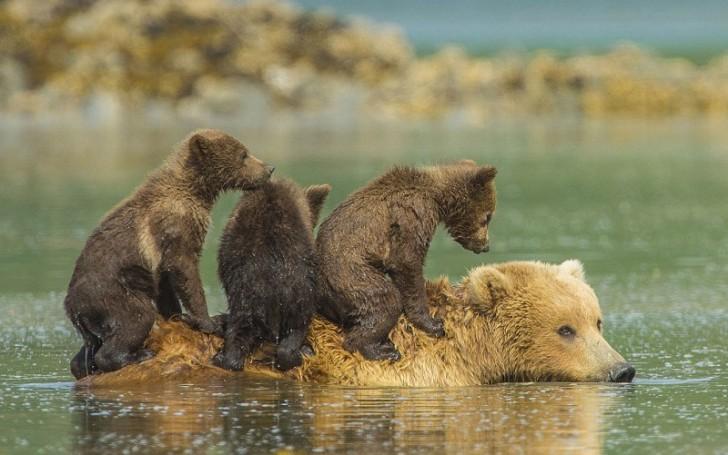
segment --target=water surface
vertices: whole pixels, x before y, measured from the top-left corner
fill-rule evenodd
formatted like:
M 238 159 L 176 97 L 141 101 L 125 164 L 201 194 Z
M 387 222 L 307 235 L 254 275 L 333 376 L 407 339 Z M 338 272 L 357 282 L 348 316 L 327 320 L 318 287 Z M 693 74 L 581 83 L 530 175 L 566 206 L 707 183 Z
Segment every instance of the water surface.
M 308 8 L 326 8 L 340 15 L 369 18 L 382 22 L 398 24 L 419 52 L 432 52 L 446 44 L 457 43 L 473 53 L 498 53 L 504 50 L 521 50 L 549 49 L 567 53 L 604 50 L 624 41 L 633 42 L 665 54 L 686 56 L 701 61 L 724 53 L 728 30 L 725 25 L 728 17 L 728 4 L 721 0 L 702 0 L 699 6 L 677 0 L 661 0 L 657 2 L 646 0 L 554 0 L 546 1 L 451 0 L 447 4 L 414 0 L 401 0 L 394 2 L 383 0 L 298 0 L 298 4 Z

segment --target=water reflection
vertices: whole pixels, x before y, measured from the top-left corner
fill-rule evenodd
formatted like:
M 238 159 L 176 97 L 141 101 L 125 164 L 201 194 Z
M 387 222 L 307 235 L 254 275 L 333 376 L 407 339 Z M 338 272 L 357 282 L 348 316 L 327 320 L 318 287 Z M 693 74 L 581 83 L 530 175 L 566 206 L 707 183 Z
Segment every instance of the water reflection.
M 323 387 L 266 380 L 249 380 L 236 378 L 203 385 L 192 384 L 156 389 L 76 390 L 73 416 L 74 450 L 83 453 L 94 453 L 102 448 L 120 450 L 133 447 L 147 451 L 166 452 L 204 447 L 221 452 L 285 450 L 302 451 L 401 452 L 467 453 L 497 451 L 601 453 L 609 419 L 632 388 L 597 384 L 536 384 L 506 385 L 438 390 L 424 389 Z

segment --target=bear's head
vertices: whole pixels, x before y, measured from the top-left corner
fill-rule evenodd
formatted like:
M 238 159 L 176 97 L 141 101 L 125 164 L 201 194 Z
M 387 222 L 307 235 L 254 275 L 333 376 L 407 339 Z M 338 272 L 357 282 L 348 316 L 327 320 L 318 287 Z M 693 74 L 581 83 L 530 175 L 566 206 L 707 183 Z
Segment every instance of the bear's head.
M 490 250 L 488 228 L 496 207 L 496 194 L 494 178 L 497 172 L 493 166 L 479 166 L 471 160 L 464 160 L 453 164 L 437 167 L 434 173 L 437 182 L 441 188 L 441 201 L 445 225 L 450 235 L 465 248 L 475 253 L 482 253 Z
M 182 148 L 186 153 L 186 160 L 188 165 L 194 172 L 199 182 L 210 188 L 217 190 L 229 190 L 233 189 L 248 190 L 257 188 L 267 181 L 274 171 L 274 167 L 266 164 L 249 153 L 246 147 L 235 138 L 219 130 L 209 129 L 195 131 L 185 142 Z
M 598 381 L 631 382 L 636 370 L 606 342 L 603 336 L 603 320 L 597 297 L 585 280 L 582 264 L 576 260 L 568 260 L 557 266 L 536 262 L 513 262 L 492 266 L 481 266 L 473 270 L 462 283 L 464 303 L 485 318 L 492 333 L 491 341 L 497 344 L 493 352 L 499 352 L 502 381 Z

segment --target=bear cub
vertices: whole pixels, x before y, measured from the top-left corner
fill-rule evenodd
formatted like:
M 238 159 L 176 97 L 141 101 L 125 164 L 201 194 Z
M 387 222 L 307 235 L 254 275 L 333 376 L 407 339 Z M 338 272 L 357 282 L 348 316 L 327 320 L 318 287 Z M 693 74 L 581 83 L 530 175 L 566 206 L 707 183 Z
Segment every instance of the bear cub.
M 315 312 L 318 298 L 318 270 L 313 233 L 322 206 L 331 188 L 329 185 L 316 185 L 302 189 L 290 180 L 267 181 L 261 188 L 242 197 L 224 230 L 218 254 L 218 272 L 227 296 L 229 311 L 225 322 L 224 347 L 213 360 L 216 365 L 229 370 L 242 370 L 248 355 L 264 341 L 277 342 L 276 367 L 284 371 L 302 364 L 302 351 L 310 321 Z
M 71 372 L 78 379 L 99 370 L 105 372 L 116 370 L 128 364 L 145 360 L 154 354 L 143 346 L 158 314 L 166 318 L 178 316 L 194 327 L 207 332 L 220 332 L 219 322 L 210 318 L 198 269 L 199 259 L 208 227 L 210 211 L 220 191 L 235 189 L 249 190 L 258 187 L 269 179 L 273 169 L 250 154 L 244 145 L 230 135 L 218 130 L 199 130 L 190 135 L 160 168 L 153 172 L 135 192 L 110 211 L 91 234 L 76 263 L 64 303 L 66 314 L 83 339 L 84 345 L 71 362 Z M 180 301 L 188 313 L 181 316 Z
M 430 242 L 439 223 L 444 223 L 450 235 L 465 248 L 478 254 L 489 250 L 488 225 L 495 210 L 495 167 L 479 165 L 467 159 L 453 164 L 422 168 L 396 167 L 348 197 L 320 226 L 317 243 L 324 294 L 319 311 L 329 319 L 343 326 L 345 332 L 344 347 L 351 352 L 358 351 L 366 358 L 374 360 L 398 360 L 401 356 L 388 336 L 403 311 L 414 326 L 432 336 L 442 337 L 445 333 L 442 320 L 431 316 L 428 312 L 423 266 Z

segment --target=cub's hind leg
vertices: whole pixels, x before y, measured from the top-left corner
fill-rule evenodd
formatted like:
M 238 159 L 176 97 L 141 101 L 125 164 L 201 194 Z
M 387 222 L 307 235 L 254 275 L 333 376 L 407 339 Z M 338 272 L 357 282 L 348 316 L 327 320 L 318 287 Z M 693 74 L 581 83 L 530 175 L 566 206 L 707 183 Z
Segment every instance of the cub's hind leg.
M 144 348 L 145 341 L 155 321 L 155 312 L 150 309 L 138 309 L 131 314 L 124 317 L 116 317 L 113 321 L 109 321 L 110 329 L 104 338 L 101 346 L 94 356 L 94 360 L 100 371 L 105 372 L 114 371 L 122 368 L 127 365 L 144 361 L 154 356 L 153 352 Z
M 239 371 L 243 369 L 247 358 L 259 342 L 257 331 L 251 321 L 252 317 L 247 314 L 238 314 L 231 312 L 224 320 L 224 344 L 222 350 L 214 357 L 213 362 L 218 367 L 233 371 Z
M 348 288 L 341 297 L 346 298 L 355 309 L 354 314 L 348 316 L 351 324 L 346 332 L 344 342 L 344 348 L 350 351 L 358 351 L 366 358 L 372 360 L 399 360 L 400 354 L 389 338 L 389 333 L 396 324 L 403 310 L 398 289 L 394 285 L 389 277 L 372 267 L 367 266 L 363 271 L 363 279 L 353 286 Z

